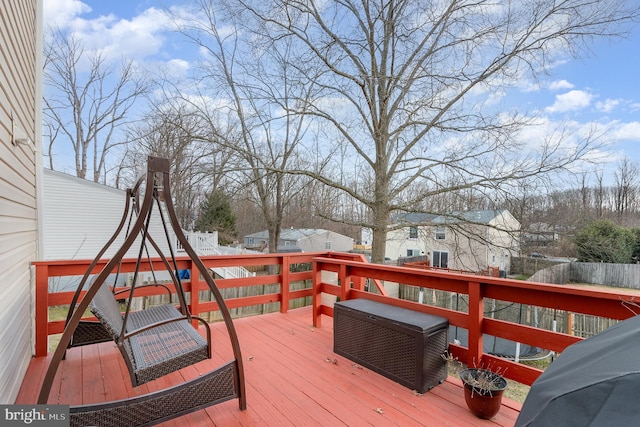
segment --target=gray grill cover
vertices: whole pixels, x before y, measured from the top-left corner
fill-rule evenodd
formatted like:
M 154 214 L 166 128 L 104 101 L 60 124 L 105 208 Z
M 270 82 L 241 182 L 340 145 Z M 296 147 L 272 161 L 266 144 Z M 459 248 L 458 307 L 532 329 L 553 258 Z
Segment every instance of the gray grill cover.
M 625 426 L 640 425 L 640 316 L 635 316 L 616 325 L 595 336 L 567 347 L 564 351 L 534 383 L 523 405 L 522 410 L 516 422 L 516 427 L 527 426 Z

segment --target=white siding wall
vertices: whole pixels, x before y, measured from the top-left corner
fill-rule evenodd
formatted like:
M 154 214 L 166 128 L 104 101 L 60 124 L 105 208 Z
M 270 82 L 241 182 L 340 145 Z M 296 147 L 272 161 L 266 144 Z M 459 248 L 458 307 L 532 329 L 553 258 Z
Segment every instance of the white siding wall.
M 0 104 L 0 344 L 0 404 L 14 403 L 32 353 L 32 334 L 33 306 L 30 273 L 30 262 L 38 257 L 38 222 L 37 171 L 41 165 L 40 150 L 41 108 L 41 0 L 3 0 L 0 4 Z M 12 145 L 12 135 L 14 127 L 31 140 L 26 145 Z
M 425 227 L 419 227 L 417 238 L 410 238 L 410 228 L 408 227 L 388 231 L 386 244 L 385 257 L 395 260 L 401 257 L 406 257 L 409 250 L 415 252 L 419 255 L 425 255 L 430 246 L 433 236 L 432 234 L 425 234 Z
M 44 259 L 93 259 L 112 236 L 121 220 L 126 200 L 127 192 L 62 173 L 44 169 L 43 222 Z M 166 254 L 169 246 L 155 205 L 154 214 L 150 227 L 150 234 Z M 109 258 L 118 250 L 125 238 L 126 224 L 125 228 L 118 239 L 110 247 L 102 258 Z M 127 257 L 137 257 L 140 244 L 136 242 L 128 251 Z M 168 225 L 170 236 L 169 240 L 175 251 L 175 234 L 170 231 L 172 226 Z M 149 244 L 149 250 L 152 256 L 156 253 Z M 165 220 L 170 220 L 165 212 Z
M 92 259 L 110 238 L 117 227 L 121 219 L 126 198 L 125 191 L 115 189 L 71 176 L 66 174 L 45 169 L 43 179 L 43 223 L 44 259 Z M 112 254 L 116 251 L 112 248 L 106 255 Z
M 490 229 L 491 241 L 495 247 L 492 250 L 492 259 L 495 254 L 495 267 L 503 270 L 510 271 L 511 262 L 511 258 L 519 255 L 519 247 L 518 234 L 514 231 L 519 231 L 521 227 L 516 218 L 508 211 L 504 211 L 490 223 L 494 228 Z M 509 230 L 512 232 L 505 232 L 500 230 Z
M 389 257 L 391 259 L 396 260 L 400 257 L 406 255 L 406 247 L 408 233 L 408 229 L 400 229 L 388 231 L 387 236 L 385 252 L 385 257 Z
M 338 233 L 332 232 L 327 230 L 323 230 L 303 238 L 298 241 L 297 244 L 304 252 L 325 251 L 329 250 L 336 252 L 347 252 L 353 250 L 353 239 Z M 327 249 L 325 243 L 330 242 L 331 248 Z

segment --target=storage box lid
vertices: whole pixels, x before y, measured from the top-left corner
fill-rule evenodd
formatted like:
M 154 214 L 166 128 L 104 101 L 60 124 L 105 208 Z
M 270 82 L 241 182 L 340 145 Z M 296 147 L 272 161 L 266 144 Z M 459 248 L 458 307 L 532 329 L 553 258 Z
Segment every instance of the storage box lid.
M 361 312 L 380 319 L 386 319 L 394 323 L 401 324 L 410 329 L 418 331 L 426 331 L 448 327 L 448 319 L 442 317 L 419 312 L 403 308 L 364 299 L 356 299 L 345 301 L 335 303 L 335 307 L 342 307 L 346 309 Z

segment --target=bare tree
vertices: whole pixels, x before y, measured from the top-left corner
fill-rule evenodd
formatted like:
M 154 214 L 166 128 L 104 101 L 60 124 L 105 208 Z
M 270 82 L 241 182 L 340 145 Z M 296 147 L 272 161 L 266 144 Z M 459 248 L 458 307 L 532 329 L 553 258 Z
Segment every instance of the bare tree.
M 386 235 L 393 211 L 409 210 L 435 195 L 470 188 L 489 194 L 504 190 L 518 180 L 560 171 L 582 160 L 601 135 L 596 132 L 579 141 L 565 129 L 549 133 L 544 140 L 526 145 L 518 132 L 532 121 L 517 112 L 507 112 L 490 104 L 491 95 L 528 76 L 534 78 L 547 71 L 560 50 L 576 54 L 595 37 L 621 35 L 625 26 L 638 18 L 638 6 L 627 6 L 625 1 L 545 0 L 522 1 L 454 0 L 323 1 L 309 0 L 228 0 L 238 6 L 235 12 L 249 11 L 237 22 L 255 37 L 293 45 L 294 64 L 304 64 L 307 83 L 322 89 L 314 98 L 300 99 L 296 106 L 298 114 L 312 115 L 319 122 L 332 143 L 343 145 L 343 149 L 330 150 L 321 164 L 333 164 L 333 168 L 289 171 L 311 176 L 329 186 L 336 187 L 369 208 L 370 215 L 365 225 L 373 230 L 372 261 L 381 262 L 384 258 Z M 337 154 L 346 155 L 352 164 L 369 172 L 356 171 L 351 176 L 335 173 L 341 161 L 334 159 Z M 405 200 L 406 190 L 419 183 L 425 190 Z M 353 181 L 360 176 L 368 177 L 370 185 L 352 186 Z
M 204 58 L 196 75 L 198 91 L 182 92 L 185 97 L 215 132 L 215 137 L 208 142 L 234 151 L 236 186 L 249 186 L 252 191 L 237 191 L 238 195 L 243 194 L 249 196 L 252 203 L 260 209 L 269 233 L 269 251 L 276 252 L 284 214 L 288 206 L 304 188 L 305 179 L 287 174 L 286 170 L 300 166 L 307 161 L 296 149 L 309 130 L 304 111 L 306 102 L 314 91 L 314 85 L 303 85 L 300 67 L 291 60 L 291 45 L 285 40 L 277 44 L 270 39 L 245 39 L 240 27 L 233 25 L 233 15 L 219 16 L 221 8 L 209 0 L 194 1 L 196 18 L 175 17 L 181 33 L 198 47 Z M 200 139 L 207 140 L 207 135 L 200 135 Z M 210 103 L 218 104 L 212 110 Z
M 630 159 L 625 157 L 619 164 L 618 170 L 615 173 L 615 186 L 613 190 L 614 202 L 614 211 L 621 220 L 625 214 L 635 206 L 638 189 L 638 170 L 637 165 L 630 161 Z
M 112 148 L 124 142 L 116 136 L 118 128 L 129 120 L 128 115 L 135 101 L 148 90 L 148 86 L 138 73 L 132 61 L 125 61 L 119 71 L 107 62 L 104 55 L 97 51 L 86 50 L 81 41 L 73 34 L 54 28 L 47 36 L 44 51 L 44 60 L 45 106 L 44 115 L 45 127 L 57 130 L 57 138 L 50 140 L 48 155 L 53 169 L 53 148 L 67 143 L 72 146 L 75 158 L 75 172 L 78 177 L 86 178 L 91 164 L 92 180 L 98 183 L 106 167 L 107 155 Z
M 595 215 L 595 219 L 602 219 L 604 214 L 605 188 L 603 184 L 603 176 L 602 172 L 596 175 L 596 182 L 597 182 L 595 190 L 594 188 L 595 196 L 595 208 L 596 210 Z
M 171 163 L 171 184 L 177 216 L 183 229 L 192 229 L 198 214 L 198 208 L 207 194 L 225 186 L 227 182 L 225 175 L 228 170 L 232 154 L 229 150 L 219 150 L 220 146 L 213 146 L 209 143 L 213 138 L 205 120 L 195 111 L 180 100 L 169 101 L 165 98 L 162 104 L 156 105 L 139 121 L 129 126 L 127 135 L 130 142 L 121 162 L 117 175 L 117 185 L 130 184 L 142 172 L 148 156 L 152 155 L 169 159 Z M 197 139 L 195 135 L 203 136 L 209 134 L 206 141 Z
M 54 159 L 54 145 L 57 138 L 60 132 L 60 125 L 47 119 L 43 124 L 43 129 L 44 133 L 43 138 L 43 146 L 45 145 L 44 142 L 48 140 L 48 143 L 46 144 L 47 156 L 49 159 L 49 168 L 54 171 L 53 157 Z

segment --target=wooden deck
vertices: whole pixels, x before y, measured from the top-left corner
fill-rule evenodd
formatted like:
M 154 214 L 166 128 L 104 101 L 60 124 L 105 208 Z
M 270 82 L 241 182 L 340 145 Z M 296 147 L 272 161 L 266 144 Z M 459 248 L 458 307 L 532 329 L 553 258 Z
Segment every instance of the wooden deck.
M 290 311 L 286 314 L 275 313 L 235 320 L 243 355 L 247 390 L 247 411 L 239 411 L 237 399 L 166 422 L 163 426 L 456 426 L 514 426 L 521 404 L 505 399 L 500 413 L 491 421 L 481 420 L 472 415 L 466 407 L 460 381 L 452 377 L 422 396 L 384 377 L 333 353 L 332 319 L 324 316 L 321 328 L 313 328 L 310 307 Z M 133 396 L 171 385 L 232 359 L 223 324 L 212 324 L 213 338 L 221 341 L 222 351 L 215 351 L 214 358 L 134 389 L 131 386 L 127 370 L 114 344 L 109 343 L 70 349 L 58 373 L 49 402 L 65 404 L 93 403 Z M 16 403 L 35 404 L 48 358 L 38 358 L 32 360 Z

